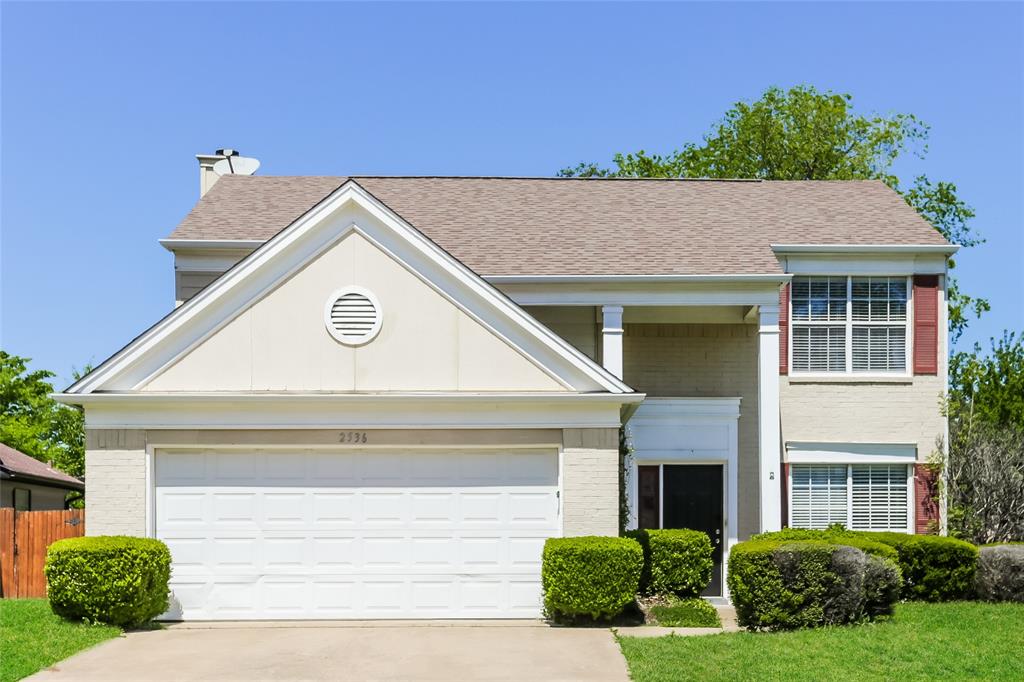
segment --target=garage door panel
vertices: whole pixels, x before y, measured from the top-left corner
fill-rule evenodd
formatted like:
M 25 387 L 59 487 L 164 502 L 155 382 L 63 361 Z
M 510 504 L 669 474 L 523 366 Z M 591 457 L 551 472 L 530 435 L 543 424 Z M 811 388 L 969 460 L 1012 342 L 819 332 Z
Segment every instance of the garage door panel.
M 342 569 L 352 569 L 356 566 L 354 548 L 357 541 L 355 537 L 349 536 L 341 537 L 313 537 L 311 540 L 313 556 L 313 570 L 325 570 L 329 572 L 336 572 Z
M 175 452 L 173 457 L 163 456 L 156 458 L 155 474 L 162 486 L 203 485 L 209 481 L 210 477 L 206 469 L 207 453 L 197 452 Z
M 342 618 L 351 617 L 356 611 L 356 599 L 358 592 L 358 582 L 353 579 L 314 579 L 310 581 L 311 587 L 313 617 L 332 618 Z
M 396 491 L 390 491 L 368 490 L 361 495 L 362 507 L 362 523 L 368 527 L 401 527 L 407 515 L 407 507 L 403 503 L 404 493 Z
M 263 521 L 261 528 L 288 527 L 302 527 L 309 524 L 309 518 L 312 504 L 309 493 L 300 491 L 292 492 L 286 488 L 278 490 L 267 490 L 259 492 L 260 502 L 259 507 Z
M 458 495 L 452 491 L 440 491 L 409 492 L 410 504 L 410 525 L 414 527 L 423 527 L 452 526 L 458 517 Z
M 324 524 L 350 526 L 356 523 L 358 515 L 358 499 L 355 492 L 320 492 L 314 491 L 310 493 L 312 512 L 312 522 L 319 527 Z
M 554 453 L 332 453 L 320 451 L 202 453 L 158 453 L 156 460 L 156 533 L 170 546 L 174 563 L 172 579 L 173 604 L 166 617 L 191 619 L 272 618 L 444 618 L 537 617 L 540 613 L 540 556 L 545 539 L 559 534 L 556 457 Z

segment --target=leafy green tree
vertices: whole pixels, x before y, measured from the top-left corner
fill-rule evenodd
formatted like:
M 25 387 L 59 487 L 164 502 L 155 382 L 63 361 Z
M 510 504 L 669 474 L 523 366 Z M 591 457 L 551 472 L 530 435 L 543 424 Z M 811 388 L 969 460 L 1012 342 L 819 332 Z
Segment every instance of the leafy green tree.
M 981 422 L 1000 427 L 1015 427 L 1024 429 L 1024 336 L 1018 338 L 1015 333 L 1005 332 L 1001 339 L 991 341 L 991 352 L 984 356 L 980 345 L 976 343 L 972 352 L 961 351 L 953 354 L 950 359 L 950 387 L 948 409 L 950 420 L 963 423 L 968 427 L 973 423 Z
M 967 247 L 983 241 L 968 226 L 975 212 L 959 198 L 955 184 L 948 182 L 933 182 L 920 175 L 905 187 L 891 169 L 896 160 L 907 153 L 922 158 L 927 153 L 928 126 L 911 114 L 867 115 L 855 112 L 851 95 L 822 92 L 810 86 L 798 86 L 785 91 L 772 86 L 756 102 L 737 102 L 699 143 L 689 142 L 669 154 L 650 154 L 644 151 L 614 155 L 612 168 L 586 162 L 559 172 L 563 177 L 752 178 L 771 180 L 840 180 L 879 179 L 902 195 L 911 206 L 951 242 Z M 960 337 L 971 314 L 978 315 L 989 309 L 987 301 L 966 296 L 954 282 L 950 287 L 950 326 L 954 340 Z
M 84 416 L 81 410 L 59 404 L 50 397 L 53 387 L 49 380 L 56 375 L 46 370 L 27 371 L 28 359 L 0 351 L 0 441 L 43 462 L 52 462 L 54 466 L 72 475 L 80 477 L 84 475 Z

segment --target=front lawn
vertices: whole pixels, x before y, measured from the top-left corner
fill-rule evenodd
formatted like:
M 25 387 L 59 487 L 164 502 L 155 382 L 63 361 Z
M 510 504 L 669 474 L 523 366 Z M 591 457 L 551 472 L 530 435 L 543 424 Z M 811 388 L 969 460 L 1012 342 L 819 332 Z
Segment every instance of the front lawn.
M 898 604 L 894 618 L 890 622 L 783 633 L 736 633 L 691 637 L 634 638 L 621 636 L 619 640 L 634 682 L 693 680 L 920 680 L 947 679 L 1024 680 L 1024 604 L 999 604 L 957 602 L 941 604 L 910 603 Z
M 53 614 L 46 599 L 0 599 L 0 678 L 0 682 L 11 682 L 21 679 L 102 641 L 118 636 L 121 632 L 120 628 L 104 625 L 87 625 L 69 622 Z

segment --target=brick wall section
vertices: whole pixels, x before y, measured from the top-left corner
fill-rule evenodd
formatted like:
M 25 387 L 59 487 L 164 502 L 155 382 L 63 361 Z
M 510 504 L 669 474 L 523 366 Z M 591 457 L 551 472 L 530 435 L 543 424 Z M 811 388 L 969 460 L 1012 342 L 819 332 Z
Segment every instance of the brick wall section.
M 945 387 L 942 373 L 937 376 L 916 376 L 908 383 L 799 383 L 794 379 L 780 378 L 780 398 L 783 442 L 916 443 L 918 461 L 925 461 L 936 448 L 937 439 L 945 435 L 945 422 L 940 409 L 940 397 Z
M 563 431 L 562 500 L 563 529 L 565 536 L 600 535 L 618 535 L 619 524 L 618 429 L 567 429 Z
M 145 432 L 138 430 L 87 430 L 85 463 L 87 487 L 87 502 L 86 535 L 124 535 L 145 536 L 146 511 Z
M 758 330 L 756 325 L 740 324 L 626 324 L 624 341 L 624 380 L 631 387 L 652 397 L 741 397 L 738 433 L 739 538 L 744 539 L 759 530 L 758 445 Z
M 939 527 L 940 517 L 937 496 L 937 489 L 938 479 L 936 470 L 926 464 L 919 463 L 915 465 L 914 480 L 915 510 L 915 532 L 919 534 L 935 534 Z

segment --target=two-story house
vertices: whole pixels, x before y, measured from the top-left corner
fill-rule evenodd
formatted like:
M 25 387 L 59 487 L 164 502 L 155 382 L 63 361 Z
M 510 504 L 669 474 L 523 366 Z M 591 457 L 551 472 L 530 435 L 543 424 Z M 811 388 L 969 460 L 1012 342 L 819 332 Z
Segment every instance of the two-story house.
M 176 307 L 60 396 L 85 408 L 87 428 L 88 533 L 155 536 L 167 542 L 174 557 L 172 618 L 535 618 L 540 612 L 540 552 L 546 537 L 618 533 L 623 527 L 688 527 L 706 530 L 716 544 L 716 570 L 708 595 L 726 597 L 722 571 L 730 546 L 754 533 L 787 526 L 923 531 L 937 520 L 924 463 L 946 433 L 940 402 L 946 388 L 946 264 L 953 247 L 883 183 L 870 181 L 835 182 L 421 177 L 270 177 L 215 174 L 215 156 L 200 156 L 202 198 L 162 244 L 173 253 Z

